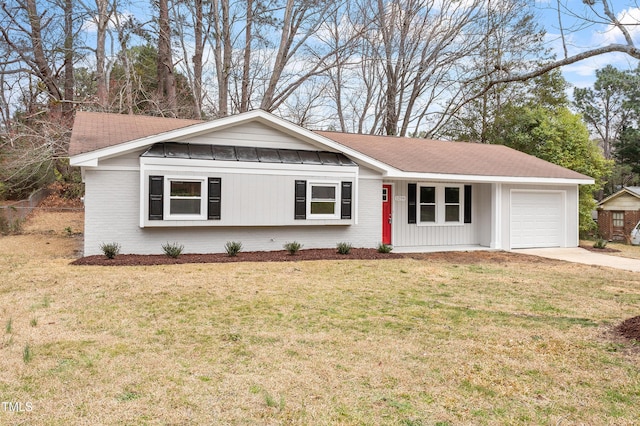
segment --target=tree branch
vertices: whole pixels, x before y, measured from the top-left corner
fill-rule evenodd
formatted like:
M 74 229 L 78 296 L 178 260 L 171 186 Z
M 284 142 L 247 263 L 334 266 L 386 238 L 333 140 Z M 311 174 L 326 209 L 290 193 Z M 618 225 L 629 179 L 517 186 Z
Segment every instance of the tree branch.
M 540 66 L 533 71 L 527 73 L 511 75 L 497 79 L 489 81 L 485 88 L 480 94 L 485 93 L 494 86 L 500 84 L 513 82 L 524 81 L 540 76 L 554 69 L 579 62 L 586 59 L 603 54 L 616 52 L 623 53 L 640 60 L 640 50 L 633 45 L 619 44 L 612 44 L 602 47 L 588 50 L 575 55 L 564 58 L 560 60 L 550 62 Z

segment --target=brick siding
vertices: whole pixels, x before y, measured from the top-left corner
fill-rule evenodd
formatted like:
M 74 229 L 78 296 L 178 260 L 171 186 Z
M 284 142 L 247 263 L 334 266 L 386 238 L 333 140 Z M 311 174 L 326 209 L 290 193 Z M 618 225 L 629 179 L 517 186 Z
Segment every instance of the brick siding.
M 640 220 L 640 210 L 630 210 L 624 211 L 624 228 L 622 234 L 614 234 L 613 231 L 613 219 L 612 219 L 614 211 L 606 210 L 598 210 L 598 226 L 601 237 L 610 241 L 623 241 L 627 242 L 631 232 L 636 225 Z

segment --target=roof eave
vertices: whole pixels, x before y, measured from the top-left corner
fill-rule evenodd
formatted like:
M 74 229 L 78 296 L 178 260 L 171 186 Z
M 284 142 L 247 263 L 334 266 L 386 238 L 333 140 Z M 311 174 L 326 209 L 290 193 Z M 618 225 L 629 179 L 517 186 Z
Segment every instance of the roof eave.
M 470 175 L 454 174 L 432 173 L 406 172 L 398 170 L 394 170 L 385 174 L 385 178 L 405 180 L 462 182 L 481 183 L 531 184 L 554 185 L 587 185 L 595 183 L 594 179 L 588 178 L 558 178 L 536 177 L 502 176 Z

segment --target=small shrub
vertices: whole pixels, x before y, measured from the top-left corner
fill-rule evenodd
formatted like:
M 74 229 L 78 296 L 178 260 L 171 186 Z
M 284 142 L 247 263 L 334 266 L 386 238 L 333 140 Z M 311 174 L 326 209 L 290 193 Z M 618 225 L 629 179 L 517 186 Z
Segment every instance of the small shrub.
M 12 318 L 9 318 L 6 324 L 5 328 L 5 332 L 8 334 L 12 333 L 13 329 L 13 322 Z
M 176 242 L 174 243 L 170 243 L 166 242 L 168 243 L 162 245 L 163 250 L 166 255 L 172 258 L 178 258 L 182 253 L 184 249 L 184 246 Z
M 33 317 L 30 322 L 31 327 L 36 327 L 38 324 L 38 319 L 35 317 Z
M 285 244 L 283 246 L 287 252 L 291 255 L 295 255 L 303 246 L 303 245 L 296 241 L 292 241 L 294 242 L 289 242 Z
M 377 248 L 377 251 L 380 253 L 390 253 L 393 249 L 394 248 L 390 245 L 384 243 L 380 243 Z
M 242 249 L 242 243 L 240 242 L 232 241 L 228 241 L 225 245 L 225 249 L 228 256 L 233 257 L 237 256 L 237 255 Z
M 349 254 L 352 248 L 352 245 L 349 243 L 345 242 L 341 242 L 337 244 L 337 252 L 340 254 L 345 255 Z
M 114 259 L 120 252 L 120 244 L 118 243 L 112 242 L 114 243 L 101 243 L 100 248 L 104 254 L 108 259 Z
M 599 238 L 594 242 L 593 247 L 597 249 L 604 249 L 608 243 L 606 239 L 600 238 Z

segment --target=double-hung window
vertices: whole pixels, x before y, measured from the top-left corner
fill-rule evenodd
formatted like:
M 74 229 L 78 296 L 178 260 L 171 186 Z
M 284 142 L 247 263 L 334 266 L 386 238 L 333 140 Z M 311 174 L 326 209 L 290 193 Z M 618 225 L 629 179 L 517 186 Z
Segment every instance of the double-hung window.
M 169 215 L 200 215 L 202 211 L 202 181 L 169 180 L 170 190 L 170 202 Z
M 339 183 L 309 183 L 309 190 L 310 194 L 309 201 L 309 214 L 311 218 L 336 218 L 338 215 L 337 203 L 339 191 Z
M 624 227 L 624 212 L 614 212 L 613 211 L 612 216 L 613 227 L 620 228 Z
M 437 219 L 436 204 L 436 186 L 420 186 L 420 223 L 435 223 Z
M 444 187 L 445 218 L 445 222 L 460 222 L 461 202 L 461 192 L 460 187 Z
M 427 225 L 432 224 L 436 225 L 441 224 L 454 224 L 463 223 L 462 212 L 463 214 L 463 186 L 457 185 L 420 185 L 418 195 L 419 195 L 418 202 L 419 223 Z

